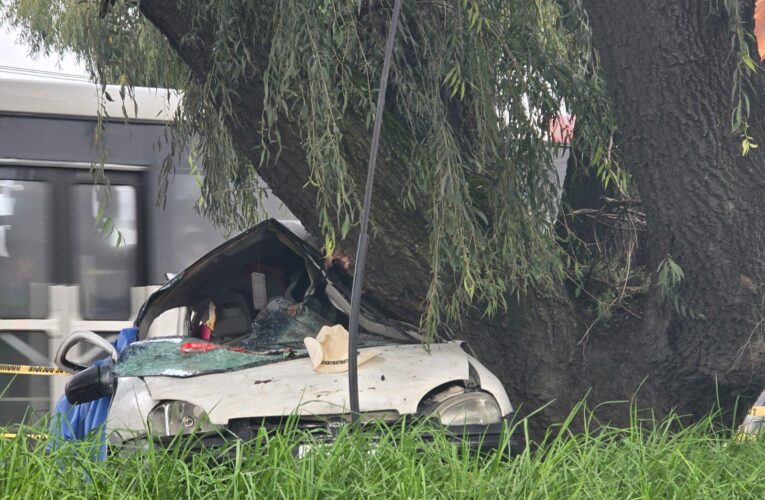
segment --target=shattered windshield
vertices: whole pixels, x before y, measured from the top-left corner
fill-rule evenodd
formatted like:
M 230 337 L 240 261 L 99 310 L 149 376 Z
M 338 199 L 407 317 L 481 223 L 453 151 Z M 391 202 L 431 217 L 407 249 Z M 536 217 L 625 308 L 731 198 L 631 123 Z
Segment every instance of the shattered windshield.
M 319 330 L 329 322 L 311 308 L 316 306 L 310 302 L 294 304 L 281 297 L 276 297 L 269 302 L 252 323 L 250 332 L 231 342 L 215 343 L 187 337 L 162 338 L 134 343 L 125 350 L 114 368 L 114 373 L 119 376 L 160 376 L 183 377 L 241 369 L 307 356 L 303 341 L 304 337 L 316 337 Z M 379 338 L 361 337 L 360 347 L 368 347 L 390 343 Z
M 157 376 L 188 377 L 208 373 L 213 373 L 263 365 L 292 358 L 306 356 L 305 348 L 289 348 L 264 350 L 259 352 L 242 350 L 209 343 L 190 341 L 186 338 L 167 338 L 136 342 L 127 348 L 114 368 L 114 373 L 119 376 Z
M 326 320 L 312 310 L 310 302 L 293 304 L 282 297 L 277 297 L 268 302 L 264 310 L 259 313 L 252 323 L 251 331 L 237 340 L 234 344 L 247 349 L 256 349 L 261 346 L 278 343 L 291 343 L 298 342 L 302 344 L 303 339 L 309 336 L 313 337 L 317 335 L 321 327 L 328 324 Z

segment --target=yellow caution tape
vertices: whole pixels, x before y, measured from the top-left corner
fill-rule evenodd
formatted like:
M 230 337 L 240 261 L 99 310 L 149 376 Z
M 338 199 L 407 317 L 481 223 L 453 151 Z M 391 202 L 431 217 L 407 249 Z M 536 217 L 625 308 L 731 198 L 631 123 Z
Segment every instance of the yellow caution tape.
M 30 438 L 39 440 L 46 439 L 47 439 L 47 436 L 43 434 L 31 433 L 27 434 L 25 434 L 25 436 Z M 1 435 L 0 433 L 0 438 L 7 439 L 13 439 L 15 438 L 19 435 L 15 433 L 2 433 Z
M 25 365 L 5 364 L 0 364 L 0 374 L 11 374 L 34 375 L 46 376 L 55 375 L 71 375 L 69 373 L 54 367 Z
M 758 416 L 762 417 L 765 416 L 765 406 L 754 406 L 749 410 L 748 415 L 753 416 Z

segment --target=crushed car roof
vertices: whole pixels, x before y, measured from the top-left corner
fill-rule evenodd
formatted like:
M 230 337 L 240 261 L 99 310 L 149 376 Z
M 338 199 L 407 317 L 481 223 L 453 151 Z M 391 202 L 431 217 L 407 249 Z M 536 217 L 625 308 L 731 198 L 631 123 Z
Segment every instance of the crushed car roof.
M 317 242 L 298 222 L 290 221 L 285 223 L 272 219 L 268 219 L 230 239 L 209 252 L 194 263 L 171 279 L 150 296 L 140 309 L 135 321 L 135 326 L 139 327 L 147 325 L 163 312 L 177 307 L 181 307 L 205 298 L 211 289 L 217 286 L 222 268 L 238 261 L 237 256 L 249 255 L 248 252 L 252 247 L 269 239 L 275 239 L 306 261 L 306 266 L 311 268 L 327 282 L 327 293 L 338 309 L 346 313 L 349 308 L 350 289 L 337 279 L 330 279 L 321 252 L 313 245 Z M 362 303 L 364 320 L 361 325 L 369 331 L 393 338 L 399 338 L 403 340 L 420 340 L 415 326 L 381 317 L 366 302 Z
M 135 326 L 139 326 L 144 320 L 153 320 L 160 312 L 187 304 L 189 296 L 193 296 L 196 290 L 203 290 L 215 278 L 216 270 L 209 267 L 225 257 L 230 257 L 245 251 L 250 247 L 261 241 L 270 234 L 278 238 L 299 253 L 311 260 L 320 268 L 322 259 L 320 253 L 303 239 L 310 237 L 305 230 L 302 238 L 283 224 L 273 219 L 268 219 L 230 239 L 212 250 L 172 278 L 149 297 L 140 309 L 135 321 Z

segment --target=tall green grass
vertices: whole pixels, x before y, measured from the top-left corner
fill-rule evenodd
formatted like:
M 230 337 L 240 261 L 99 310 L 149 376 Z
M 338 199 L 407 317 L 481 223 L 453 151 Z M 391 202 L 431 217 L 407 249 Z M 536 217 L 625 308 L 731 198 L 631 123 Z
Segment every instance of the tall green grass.
M 590 414 L 581 409 L 539 444 L 529 447 L 510 460 L 503 451 L 487 455 L 470 452 L 467 446 L 450 444 L 444 435 L 421 426 L 411 429 L 381 427 L 371 432 L 341 428 L 333 446 L 316 446 L 300 459 L 293 454 L 297 445 L 309 438 L 297 429 L 273 436 L 260 435 L 250 443 L 232 442 L 222 449 L 188 453 L 189 440 L 166 449 L 151 445 L 130 455 L 113 452 L 107 462 L 94 461 L 94 443 L 69 443 L 57 449 L 47 450 L 49 441 L 28 436 L 35 428 L 18 428 L 18 437 L 0 440 L 0 496 L 7 498 L 173 498 L 374 498 L 765 498 L 765 441 L 735 442 L 713 416 L 684 428 L 676 417 L 657 421 L 637 421 L 623 429 L 594 424 Z M 584 430 L 573 432 L 568 427 L 575 418 L 583 419 Z M 524 434 L 525 422 L 521 422 L 516 430 Z

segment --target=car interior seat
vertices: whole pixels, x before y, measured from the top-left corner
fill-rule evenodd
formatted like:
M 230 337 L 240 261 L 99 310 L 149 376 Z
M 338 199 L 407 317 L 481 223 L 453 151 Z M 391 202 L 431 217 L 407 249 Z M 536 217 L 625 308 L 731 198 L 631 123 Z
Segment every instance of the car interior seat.
M 212 333 L 212 341 L 224 342 L 241 336 L 250 332 L 252 321 L 252 316 L 249 304 L 243 295 L 234 291 L 228 290 L 217 293 L 214 297 L 213 301 L 216 307 L 216 321 L 214 330 Z

